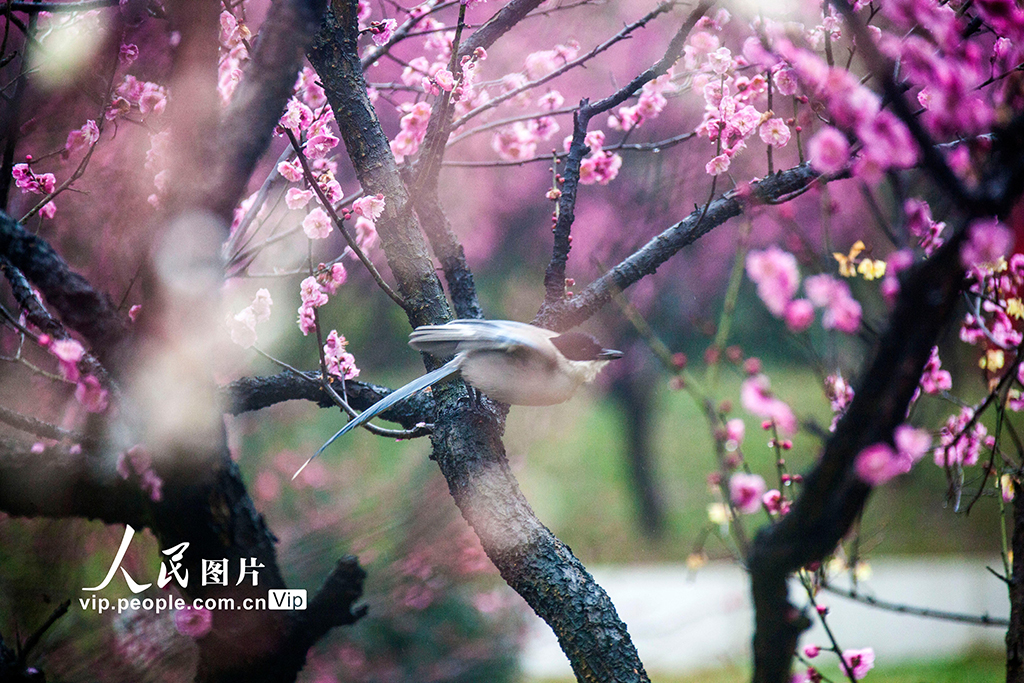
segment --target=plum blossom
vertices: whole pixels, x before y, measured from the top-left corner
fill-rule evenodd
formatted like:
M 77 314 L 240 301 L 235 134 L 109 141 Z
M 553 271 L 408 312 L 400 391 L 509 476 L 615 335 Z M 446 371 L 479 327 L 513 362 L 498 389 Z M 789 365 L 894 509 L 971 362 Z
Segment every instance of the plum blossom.
M 430 113 L 430 105 L 426 102 L 419 102 L 414 105 L 408 105 L 408 112 L 400 119 L 400 132 L 390 144 L 391 149 L 397 162 L 401 163 L 405 157 L 416 153 L 425 135 Z
M 185 607 L 187 608 L 176 610 L 174 617 L 174 622 L 176 630 L 183 635 L 196 639 L 202 638 L 209 633 L 212 628 L 212 621 L 213 619 L 211 611 L 205 608 L 199 608 Z
M 98 379 L 92 375 L 87 375 L 80 380 L 76 386 L 75 395 L 76 399 L 88 412 L 99 413 L 105 411 L 108 406 L 109 400 L 108 391 L 102 387 Z
M 764 250 L 751 250 L 747 256 L 745 265 L 747 274 L 757 286 L 757 293 L 768 309 L 774 316 L 782 316 L 799 285 L 800 277 L 795 256 L 773 245 Z
M 231 339 L 236 344 L 244 348 L 250 348 L 257 342 L 256 325 L 256 320 L 252 307 L 246 307 L 233 317 L 229 316 L 228 323 Z
M 100 134 L 99 128 L 94 120 L 88 120 L 81 128 L 70 131 L 67 138 L 62 156 L 66 158 L 70 155 L 81 149 L 91 147 L 98 141 Z
M 64 379 L 71 382 L 77 382 L 80 376 L 78 364 L 84 357 L 85 351 L 83 347 L 77 340 L 70 338 L 55 340 L 49 346 L 49 352 L 58 358 L 59 372 Z
M 943 222 L 936 222 L 932 220 L 930 208 L 925 201 L 918 199 L 908 199 L 904 205 L 904 211 L 907 217 L 907 228 L 910 233 L 919 239 L 919 244 L 926 254 L 930 256 L 945 241 L 939 236 L 947 225 Z
M 392 18 L 379 22 L 374 22 L 370 25 L 369 29 L 374 44 L 379 47 L 384 45 L 391 40 L 397 28 L 397 20 Z
M 796 417 L 789 406 L 784 402 L 773 395 L 770 390 L 770 381 L 765 374 L 757 374 L 748 378 L 742 383 L 740 391 L 741 403 L 746 410 L 755 415 L 766 418 L 774 422 L 781 431 L 789 435 L 796 432 L 798 424 Z
M 845 135 L 836 129 L 829 126 L 825 126 L 811 138 L 808 144 L 808 154 L 811 165 L 817 170 L 825 174 L 836 173 L 842 170 L 848 164 L 850 148 Z
M 305 104 L 299 100 L 293 97 L 289 101 L 284 113 L 279 121 L 280 126 L 289 130 L 297 136 L 303 131 L 309 128 L 314 119 L 314 115 L 311 109 Z
M 304 279 L 300 284 L 300 290 L 301 304 L 298 310 L 300 331 L 306 336 L 315 328 L 315 320 L 314 309 L 328 303 L 328 296 L 325 288 L 318 282 L 316 278 L 311 276 Z
M 731 164 L 731 157 L 727 154 L 721 154 L 712 158 L 705 166 L 705 171 L 708 175 L 715 176 L 727 172 Z
M 353 213 L 363 217 L 371 221 L 376 221 L 383 212 L 385 205 L 385 199 L 383 194 L 378 194 L 374 196 L 365 196 L 355 200 L 352 206 Z
M 285 196 L 285 202 L 289 209 L 298 209 L 304 207 L 314 195 L 313 190 L 304 190 L 297 188 L 289 188 Z
M 139 52 L 137 45 L 129 43 L 130 44 L 122 44 L 119 49 L 119 61 L 124 66 L 130 66 L 138 58 Z
M 302 225 L 303 231 L 309 239 L 324 239 L 330 236 L 332 224 L 330 217 L 322 208 L 318 207 L 311 210 L 303 220 Z
M 746 515 L 757 512 L 762 507 L 762 497 L 766 490 L 765 480 L 759 475 L 737 472 L 730 477 L 729 484 L 730 500 L 735 508 Z
M 502 159 L 510 161 L 518 161 L 533 158 L 536 153 L 537 144 L 539 140 L 537 136 L 525 123 L 520 121 L 497 131 L 492 139 L 492 148 Z
M 584 185 L 593 184 L 607 185 L 612 180 L 616 178 L 623 161 L 619 155 L 601 150 L 593 153 L 581 161 L 579 182 Z
M 838 280 L 827 274 L 820 274 L 806 278 L 804 282 L 804 289 L 808 297 L 816 307 L 825 309 L 822 323 L 823 329 L 837 329 L 848 334 L 856 332 L 860 325 L 862 311 L 861 306 L 851 295 L 849 286 L 846 282 Z
M 858 453 L 855 462 L 855 470 L 859 478 L 864 482 L 872 486 L 881 485 L 901 472 L 895 450 L 887 443 L 876 443 L 865 448 Z
M 859 680 L 865 677 L 868 671 L 874 667 L 875 655 L 872 648 L 864 648 L 862 649 L 850 649 L 843 651 L 842 658 L 854 679 Z
M 776 117 L 767 120 L 760 126 L 759 135 L 763 142 L 776 148 L 783 147 L 789 142 L 791 135 L 789 128 L 781 118 Z
M 268 321 L 271 313 L 272 300 L 269 292 L 266 288 L 262 288 L 257 291 L 251 304 L 234 316 L 228 316 L 228 325 L 232 341 L 244 348 L 249 348 L 257 342 L 256 323 Z
M 360 371 L 356 365 L 354 356 L 346 351 L 347 341 L 343 335 L 339 335 L 335 329 L 330 331 L 323 349 L 325 361 L 328 373 L 344 380 L 353 379 L 359 375 Z
M 56 184 L 55 176 L 51 173 L 39 174 L 34 173 L 26 162 L 13 165 L 12 175 L 18 188 L 37 194 L 49 194 L 54 191 Z
M 926 430 L 914 428 L 906 423 L 896 428 L 893 436 L 895 448 L 887 443 L 877 443 L 867 447 L 858 454 L 855 464 L 856 473 L 866 483 L 873 486 L 881 485 L 895 476 L 909 472 L 915 463 L 925 455 L 931 446 L 931 436 Z
M 119 454 L 115 469 L 124 480 L 128 480 L 133 474 L 139 478 L 140 488 L 149 495 L 150 499 L 155 502 L 162 500 L 162 480 L 152 468 L 152 461 L 149 454 L 142 446 L 138 444 Z
M 1006 255 L 1013 245 L 1013 233 L 996 219 L 973 221 L 969 228 L 967 241 L 963 243 L 960 253 L 962 263 L 968 268 L 979 267 L 986 264 L 994 264 Z
M 929 358 L 924 368 L 920 382 L 920 386 L 923 391 L 928 394 L 936 394 L 951 389 L 952 385 L 952 381 L 951 374 L 947 371 L 941 369 L 941 361 L 938 354 L 938 347 L 933 347 Z
M 297 182 L 303 178 L 303 172 L 301 166 L 297 159 L 296 160 L 280 162 L 276 168 L 277 172 L 283 177 L 291 182 Z
M 325 274 L 327 276 L 322 278 L 322 284 L 326 290 L 330 295 L 334 295 L 340 286 L 346 282 L 347 278 L 347 271 L 341 262 L 332 264 Z
M 813 304 L 807 299 L 796 299 L 788 302 L 785 307 L 783 317 L 789 330 L 795 333 L 803 332 L 809 328 L 814 321 L 815 315 Z
M 977 463 L 981 447 L 987 434 L 987 429 L 980 421 L 976 421 L 971 429 L 967 430 L 967 426 L 972 420 L 974 416 L 974 409 L 968 406 L 961 408 L 960 414 L 950 416 L 939 432 L 940 445 L 933 450 L 935 464 L 941 467 L 949 465 L 973 465 Z

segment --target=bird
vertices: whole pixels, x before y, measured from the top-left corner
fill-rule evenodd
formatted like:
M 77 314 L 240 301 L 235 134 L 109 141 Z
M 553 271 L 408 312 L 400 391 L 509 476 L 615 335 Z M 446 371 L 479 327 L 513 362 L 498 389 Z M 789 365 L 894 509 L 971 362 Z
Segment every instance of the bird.
M 610 360 L 621 358 L 623 352 L 603 348 L 592 335 L 579 331 L 561 333 L 515 321 L 460 319 L 445 324 L 419 326 L 410 334 L 409 345 L 416 350 L 440 357 L 455 356 L 449 362 L 394 391 L 351 420 L 328 440 L 294 475 L 293 479 L 315 458 L 341 436 L 416 393 L 458 373 L 468 384 L 494 400 L 507 404 L 539 406 L 557 404 L 568 400 L 582 384 L 593 380 Z

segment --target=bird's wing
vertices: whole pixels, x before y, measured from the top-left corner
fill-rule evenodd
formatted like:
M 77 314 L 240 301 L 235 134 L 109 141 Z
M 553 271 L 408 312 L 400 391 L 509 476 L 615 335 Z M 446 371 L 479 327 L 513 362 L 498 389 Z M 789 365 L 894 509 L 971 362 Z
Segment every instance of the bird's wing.
M 338 438 L 419 391 L 457 373 L 463 358 L 459 356 L 443 366 L 416 379 L 391 393 L 351 420 L 319 448 L 317 452 L 306 461 L 292 477 L 293 480 L 314 458 L 318 456 Z
M 476 349 L 499 350 L 509 350 L 518 347 L 527 347 L 542 351 L 541 340 L 556 333 L 524 323 L 509 321 L 467 320 L 454 320 L 444 325 L 431 325 L 418 327 L 410 335 L 409 345 L 416 350 L 430 353 L 441 357 Z

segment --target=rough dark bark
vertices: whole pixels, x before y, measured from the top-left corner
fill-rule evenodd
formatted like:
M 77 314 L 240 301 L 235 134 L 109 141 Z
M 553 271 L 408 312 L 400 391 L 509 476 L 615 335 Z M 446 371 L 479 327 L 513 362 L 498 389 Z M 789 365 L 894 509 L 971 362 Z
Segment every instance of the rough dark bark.
M 1013 528 L 1011 546 L 1013 554 L 1012 571 L 1008 584 L 1010 605 L 1010 623 L 1006 636 L 1006 683 L 1024 683 L 1024 495 L 1018 490 L 1012 504 L 1013 516 Z
M 264 408 L 289 400 L 304 400 L 313 402 L 323 408 L 337 407 L 333 400 L 319 385 L 319 372 L 306 372 L 300 377 L 289 371 L 272 376 L 240 378 L 222 388 L 225 412 L 235 415 Z M 434 401 L 427 393 L 420 392 L 381 414 L 380 418 L 401 424 L 406 429 L 410 429 L 420 422 L 430 422 L 434 413 Z M 365 410 L 393 391 L 377 385 L 349 380 L 345 382 L 345 395 L 350 406 L 358 410 Z

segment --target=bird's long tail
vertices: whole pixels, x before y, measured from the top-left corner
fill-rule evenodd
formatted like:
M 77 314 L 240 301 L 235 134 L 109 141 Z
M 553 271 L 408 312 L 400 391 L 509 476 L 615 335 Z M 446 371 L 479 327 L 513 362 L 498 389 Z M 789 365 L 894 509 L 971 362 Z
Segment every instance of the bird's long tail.
M 402 401 L 410 397 L 414 394 L 432 385 L 457 373 L 463 360 L 460 354 L 451 361 L 439 368 L 422 376 L 394 391 L 351 420 L 319 448 L 317 452 L 306 461 L 293 476 L 293 481 L 311 461 L 318 456 L 338 438 Z

